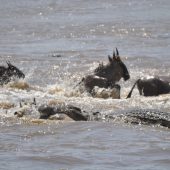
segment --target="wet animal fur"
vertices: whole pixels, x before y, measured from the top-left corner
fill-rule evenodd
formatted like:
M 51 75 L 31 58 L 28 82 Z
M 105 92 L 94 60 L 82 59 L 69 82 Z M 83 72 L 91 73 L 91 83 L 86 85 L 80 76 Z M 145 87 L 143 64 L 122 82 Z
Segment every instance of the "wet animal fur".
M 170 88 L 169 81 L 163 79 L 158 77 L 152 77 L 154 78 L 144 79 L 138 79 L 134 84 L 127 97 L 128 98 L 130 98 L 132 94 L 133 90 L 137 84 L 138 91 L 139 89 L 139 94 L 145 96 L 157 96 L 161 94 L 166 94 L 170 92 Z
M 77 84 L 79 85 L 83 83 L 85 87 L 86 90 L 90 93 L 92 93 L 93 88 L 96 86 L 100 87 L 101 88 L 113 88 L 118 81 L 122 78 L 126 81 L 127 80 L 131 77 L 130 76 L 126 66 L 122 61 L 119 55 L 118 49 L 116 47 L 116 54 L 114 51 L 112 57 L 109 55 L 108 57 L 109 63 L 105 65 L 101 64 L 94 70 L 94 74 L 90 75 L 88 75 L 82 79 L 80 83 Z

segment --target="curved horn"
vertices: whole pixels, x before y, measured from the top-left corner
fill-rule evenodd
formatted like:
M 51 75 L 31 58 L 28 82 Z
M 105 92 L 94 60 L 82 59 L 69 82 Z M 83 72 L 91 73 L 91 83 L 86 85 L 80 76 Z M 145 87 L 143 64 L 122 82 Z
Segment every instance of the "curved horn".
M 117 48 L 116 49 L 116 56 L 119 56 L 119 52 Z

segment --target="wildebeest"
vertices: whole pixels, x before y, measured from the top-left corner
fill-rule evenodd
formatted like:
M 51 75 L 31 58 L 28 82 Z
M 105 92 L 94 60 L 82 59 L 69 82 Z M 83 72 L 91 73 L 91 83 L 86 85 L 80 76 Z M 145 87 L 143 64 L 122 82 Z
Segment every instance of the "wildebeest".
M 9 67 L 0 66 L 0 85 L 6 84 L 10 82 L 12 79 L 12 77 L 25 78 L 25 77 L 24 73 L 15 66 L 10 63 L 11 62 L 6 62 L 8 66 Z
M 118 82 L 122 77 L 125 81 L 127 80 L 131 77 L 130 76 L 126 66 L 122 61 L 119 55 L 118 49 L 116 47 L 116 54 L 113 50 L 113 55 L 111 58 L 110 54 L 108 57 L 109 63 L 105 65 L 103 63 L 98 66 L 94 71 L 94 74 L 90 75 L 87 75 L 87 76 L 83 78 L 81 82 L 83 82 L 86 90 L 90 93 L 91 93 L 94 87 L 97 86 L 101 88 L 117 88 L 117 86 L 119 91 L 120 89 L 121 88 L 116 85 L 115 87 L 116 82 Z
M 169 82 L 166 77 L 151 77 L 153 78 L 148 78 L 138 79 L 134 84 L 127 97 L 128 98 L 130 98 L 132 94 L 133 90 L 137 84 L 138 91 L 139 89 L 139 94 L 145 96 L 157 96 L 161 94 L 166 94 L 170 92 L 170 86 Z

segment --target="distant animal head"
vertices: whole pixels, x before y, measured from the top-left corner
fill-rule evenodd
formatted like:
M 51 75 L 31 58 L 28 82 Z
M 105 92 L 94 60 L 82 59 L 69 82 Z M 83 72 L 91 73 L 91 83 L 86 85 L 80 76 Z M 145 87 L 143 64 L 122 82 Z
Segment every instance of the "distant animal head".
M 25 78 L 25 77 L 24 73 L 15 66 L 13 65 L 9 62 L 7 62 L 8 68 L 7 69 L 7 73 L 6 74 L 10 77 L 14 76 L 20 78 Z
M 95 75 L 106 78 L 107 79 L 112 82 L 116 82 L 120 80 L 122 77 L 125 81 L 127 80 L 131 77 L 130 76 L 126 66 L 122 61 L 119 55 L 119 52 L 117 48 L 116 49 L 116 54 L 114 50 L 113 52 L 113 54 L 112 58 L 109 54 L 108 58 L 109 62 L 107 65 L 99 64 L 98 68 L 96 68 L 94 72 L 95 74 Z

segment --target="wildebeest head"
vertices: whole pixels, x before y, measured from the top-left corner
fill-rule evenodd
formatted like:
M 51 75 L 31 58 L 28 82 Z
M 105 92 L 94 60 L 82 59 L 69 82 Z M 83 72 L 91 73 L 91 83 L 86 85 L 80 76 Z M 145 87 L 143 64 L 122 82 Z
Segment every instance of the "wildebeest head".
M 99 67 L 95 69 L 95 75 L 102 77 L 103 77 L 109 80 L 109 81 L 114 83 L 118 81 L 122 78 L 126 81 L 127 80 L 131 77 L 130 76 L 126 66 L 122 61 L 119 55 L 118 49 L 116 47 L 116 54 L 113 50 L 113 54 L 112 58 L 109 54 L 108 58 L 109 62 L 107 65 L 100 64 Z
M 9 77 L 15 76 L 19 78 L 25 78 L 25 76 L 23 72 L 9 62 L 7 62 L 8 68 L 7 69 L 7 73 Z

